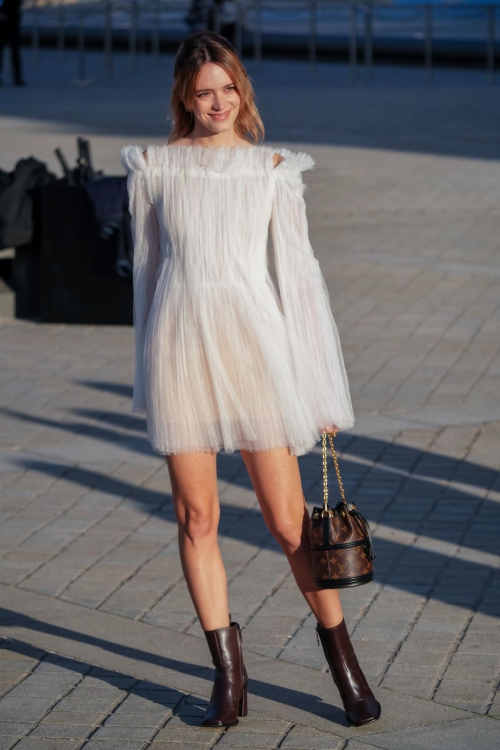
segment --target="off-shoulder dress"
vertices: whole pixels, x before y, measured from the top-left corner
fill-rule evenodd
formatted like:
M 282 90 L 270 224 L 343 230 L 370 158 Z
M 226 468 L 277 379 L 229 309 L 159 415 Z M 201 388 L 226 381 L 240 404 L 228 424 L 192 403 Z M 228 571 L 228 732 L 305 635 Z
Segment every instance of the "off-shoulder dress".
M 121 150 L 121 161 L 128 174 L 128 190 L 134 248 L 134 293 L 135 371 L 132 412 L 146 414 L 148 440 L 155 452 L 164 455 L 208 451 L 265 450 L 287 446 L 293 455 L 305 455 L 320 439 L 322 430 L 335 424 L 341 431 L 353 427 L 354 419 L 343 357 L 326 284 L 309 239 L 302 173 L 316 165 L 310 154 L 262 145 L 222 147 L 149 145 L 146 160 L 141 146 L 129 145 Z M 269 269 L 268 244 L 270 230 L 275 269 L 274 282 Z M 276 167 L 274 154 L 284 157 Z

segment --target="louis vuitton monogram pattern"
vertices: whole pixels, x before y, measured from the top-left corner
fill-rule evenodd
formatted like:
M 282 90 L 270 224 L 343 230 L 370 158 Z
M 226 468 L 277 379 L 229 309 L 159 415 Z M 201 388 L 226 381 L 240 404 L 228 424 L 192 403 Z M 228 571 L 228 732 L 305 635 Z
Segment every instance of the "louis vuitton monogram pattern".
M 356 545 L 358 546 L 329 550 L 311 550 L 311 557 L 315 578 L 318 582 L 323 581 L 340 581 L 344 579 L 356 578 L 373 574 L 373 564 L 367 558 L 363 544 Z
M 322 516 L 323 508 L 318 506 L 313 509 L 309 531 L 310 552 L 314 576 L 318 586 L 337 587 L 356 584 L 349 582 L 349 578 L 355 580 L 363 577 L 359 583 L 363 583 L 373 578 L 373 562 L 367 558 L 368 542 L 364 528 L 355 516 L 351 516 L 345 504 L 339 503 L 328 516 Z M 352 509 L 357 510 L 353 504 L 349 504 Z M 353 545 L 348 547 L 340 546 L 346 544 Z M 327 549 L 333 545 L 334 549 Z

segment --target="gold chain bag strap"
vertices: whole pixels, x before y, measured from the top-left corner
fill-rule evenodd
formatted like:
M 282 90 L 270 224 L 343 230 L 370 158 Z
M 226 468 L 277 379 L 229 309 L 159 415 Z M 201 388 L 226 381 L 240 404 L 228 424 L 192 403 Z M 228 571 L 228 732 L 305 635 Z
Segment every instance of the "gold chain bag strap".
M 324 496 L 323 507 L 314 507 L 309 528 L 310 552 L 315 582 L 319 588 L 343 588 L 356 586 L 370 582 L 373 578 L 373 562 L 374 556 L 371 532 L 368 522 L 352 502 L 347 503 L 332 437 L 336 436 L 338 432 L 328 433 L 324 431 L 322 435 L 323 449 L 323 486 Z M 328 502 L 327 451 L 326 438 L 328 434 L 341 500 L 332 510 Z

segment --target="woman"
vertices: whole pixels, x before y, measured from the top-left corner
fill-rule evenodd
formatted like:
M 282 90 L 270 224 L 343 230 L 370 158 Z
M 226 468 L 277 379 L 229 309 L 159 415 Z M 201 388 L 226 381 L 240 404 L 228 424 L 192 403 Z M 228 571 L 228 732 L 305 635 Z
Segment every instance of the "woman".
M 345 368 L 324 279 L 308 239 L 302 172 L 315 166 L 310 155 L 256 144 L 264 132 L 247 75 L 230 42 L 213 32 L 199 32 L 185 37 L 176 59 L 171 103 L 175 122 L 167 145 L 142 147 L 131 145 L 122 149 L 122 162 L 128 172 L 128 191 L 134 241 L 134 310 L 136 361 L 132 411 L 146 413 L 148 437 L 154 450 L 166 457 L 179 529 L 179 548 L 185 579 L 216 667 L 215 682 L 203 726 L 233 726 L 247 713 L 247 672 L 243 661 L 240 625 L 229 616 L 226 574 L 216 538 L 220 511 L 217 490 L 216 461 L 218 451 L 241 452 L 267 524 L 286 555 L 297 583 L 317 619 L 317 631 L 350 722 L 356 726 L 378 719 L 381 710 L 359 666 L 348 635 L 337 590 L 315 587 L 308 549 L 308 512 L 303 495 L 297 457 L 311 450 L 323 432 L 348 429 L 354 422 Z M 266 252 L 270 223 L 278 290 L 270 277 Z

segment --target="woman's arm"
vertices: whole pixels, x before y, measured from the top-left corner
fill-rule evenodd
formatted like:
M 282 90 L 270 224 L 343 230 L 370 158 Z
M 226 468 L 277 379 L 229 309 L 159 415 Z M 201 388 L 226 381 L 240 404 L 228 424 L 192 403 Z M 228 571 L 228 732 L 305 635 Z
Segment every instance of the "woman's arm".
M 318 261 L 310 244 L 302 172 L 307 169 L 312 169 L 315 163 L 310 155 L 281 149 L 284 159 L 275 168 L 276 177 L 271 220 L 271 231 L 280 296 L 288 330 L 296 376 L 303 392 L 308 393 L 314 406 L 316 423 L 320 429 L 331 431 L 336 428 L 342 430 L 353 426 L 354 420 L 348 384 L 338 332 L 331 309 L 328 290 Z
M 151 200 L 149 186 L 148 164 L 142 149 L 137 146 L 127 146 L 121 150 L 121 161 L 128 174 L 127 181 L 132 234 L 134 246 L 133 277 L 134 301 L 133 314 L 135 334 L 135 371 L 132 412 L 144 412 L 146 407 L 144 381 L 144 341 L 148 317 L 155 292 L 160 258 L 158 219 L 155 208 Z

